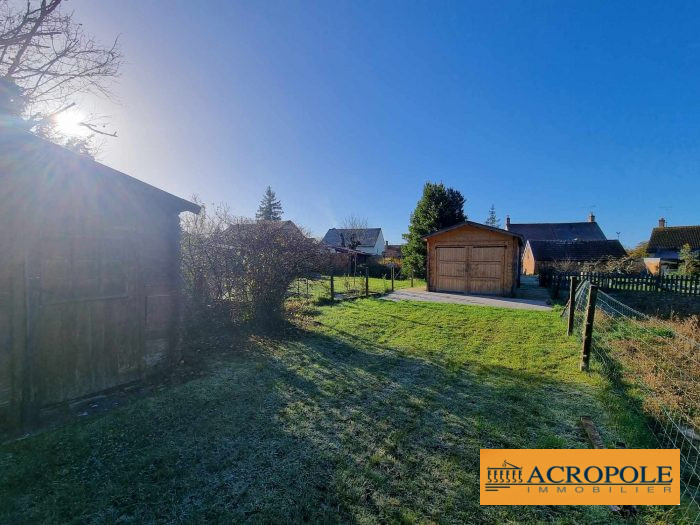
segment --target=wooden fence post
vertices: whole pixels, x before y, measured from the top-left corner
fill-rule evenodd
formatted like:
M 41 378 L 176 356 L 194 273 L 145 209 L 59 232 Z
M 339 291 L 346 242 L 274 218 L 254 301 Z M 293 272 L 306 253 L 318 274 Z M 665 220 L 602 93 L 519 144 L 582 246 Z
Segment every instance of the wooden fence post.
M 568 316 L 567 331 L 567 335 L 570 336 L 573 334 L 574 323 L 576 303 L 576 291 L 578 283 L 578 278 L 575 276 L 571 276 L 570 280 L 569 307 Z
M 412 267 L 410 270 L 410 275 L 411 287 L 415 286 L 414 285 L 414 275 Z
M 369 275 L 368 266 L 366 266 L 365 269 L 365 297 L 369 297 Z
M 394 280 L 395 276 L 394 271 L 394 267 L 392 264 L 391 269 L 391 290 L 393 293 L 394 289 L 394 285 L 395 287 Z
M 552 298 L 556 300 L 557 299 L 559 298 L 560 284 L 561 275 L 560 277 L 556 272 L 553 276 L 552 288 L 551 293 Z
M 330 298 L 331 302 L 334 301 L 334 271 L 333 267 L 331 267 L 330 278 Z
M 589 367 L 590 355 L 592 340 L 592 336 L 594 320 L 595 308 L 598 290 L 598 286 L 591 284 L 588 299 L 585 316 L 585 320 L 583 336 L 582 354 L 580 367 L 581 371 L 588 371 Z

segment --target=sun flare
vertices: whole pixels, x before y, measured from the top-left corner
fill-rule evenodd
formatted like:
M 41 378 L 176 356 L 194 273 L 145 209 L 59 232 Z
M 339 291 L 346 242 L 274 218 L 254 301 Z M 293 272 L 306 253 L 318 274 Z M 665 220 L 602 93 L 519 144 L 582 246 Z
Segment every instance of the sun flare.
M 85 114 L 78 110 L 70 109 L 60 113 L 54 117 L 56 128 L 61 134 L 72 136 L 87 136 L 89 133 L 89 129 L 82 124 L 86 118 Z

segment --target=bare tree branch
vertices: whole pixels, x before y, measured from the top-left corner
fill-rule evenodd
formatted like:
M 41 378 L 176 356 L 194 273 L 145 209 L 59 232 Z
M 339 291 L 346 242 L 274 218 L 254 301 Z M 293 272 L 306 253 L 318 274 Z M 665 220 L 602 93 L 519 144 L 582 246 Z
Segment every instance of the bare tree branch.
M 117 132 L 107 132 L 97 129 L 94 125 L 87 122 L 80 122 L 78 125 L 82 126 L 90 130 L 91 132 L 96 133 L 102 135 L 113 137 L 117 137 Z
M 21 94 L 20 116 L 28 121 L 28 127 L 45 131 L 48 121 L 55 115 L 65 110 L 77 95 L 89 93 L 110 97 L 109 83 L 118 75 L 122 60 L 118 36 L 109 46 L 103 46 L 92 37 L 84 32 L 82 25 L 75 20 L 73 12 L 62 12 L 61 7 L 64 0 L 29 0 L 24 9 L 17 9 L 14 1 L 0 0 L 0 83 L 16 86 Z M 102 130 L 103 125 L 87 121 L 80 124 L 93 133 L 116 137 L 116 133 Z M 2 107 L 15 107 L 3 102 Z

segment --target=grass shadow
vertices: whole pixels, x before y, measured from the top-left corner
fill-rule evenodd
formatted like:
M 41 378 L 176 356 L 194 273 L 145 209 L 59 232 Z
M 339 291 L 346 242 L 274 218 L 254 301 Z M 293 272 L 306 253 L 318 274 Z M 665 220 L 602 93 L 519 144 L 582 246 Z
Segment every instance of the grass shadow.
M 253 337 L 250 345 L 217 361 L 207 375 L 98 418 L 78 423 L 0 448 L 0 522 L 21 523 L 62 522 L 131 522 L 396 523 L 433 522 L 466 523 L 609 523 L 614 521 L 605 507 L 499 507 L 478 505 L 479 448 L 566 448 L 587 446 L 577 422 L 582 406 L 595 417 L 605 418 L 589 386 L 517 366 L 517 360 L 499 362 L 469 354 L 456 369 L 437 352 L 412 355 L 402 346 L 373 336 L 363 317 L 347 326 L 326 317 L 362 311 L 391 331 L 398 328 L 369 307 L 357 304 L 324 310 L 318 330 L 298 332 L 294 338 Z M 467 352 L 457 338 L 448 342 L 456 351 Z M 396 309 L 389 303 L 378 308 Z

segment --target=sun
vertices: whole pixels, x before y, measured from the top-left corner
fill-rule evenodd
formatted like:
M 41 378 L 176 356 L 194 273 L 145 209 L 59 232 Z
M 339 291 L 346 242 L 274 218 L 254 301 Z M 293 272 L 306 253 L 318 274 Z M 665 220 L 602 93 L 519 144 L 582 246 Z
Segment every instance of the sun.
M 79 137 L 86 137 L 89 133 L 89 129 L 80 123 L 85 121 L 86 115 L 77 109 L 69 109 L 60 113 L 53 118 L 57 131 L 64 135 Z

